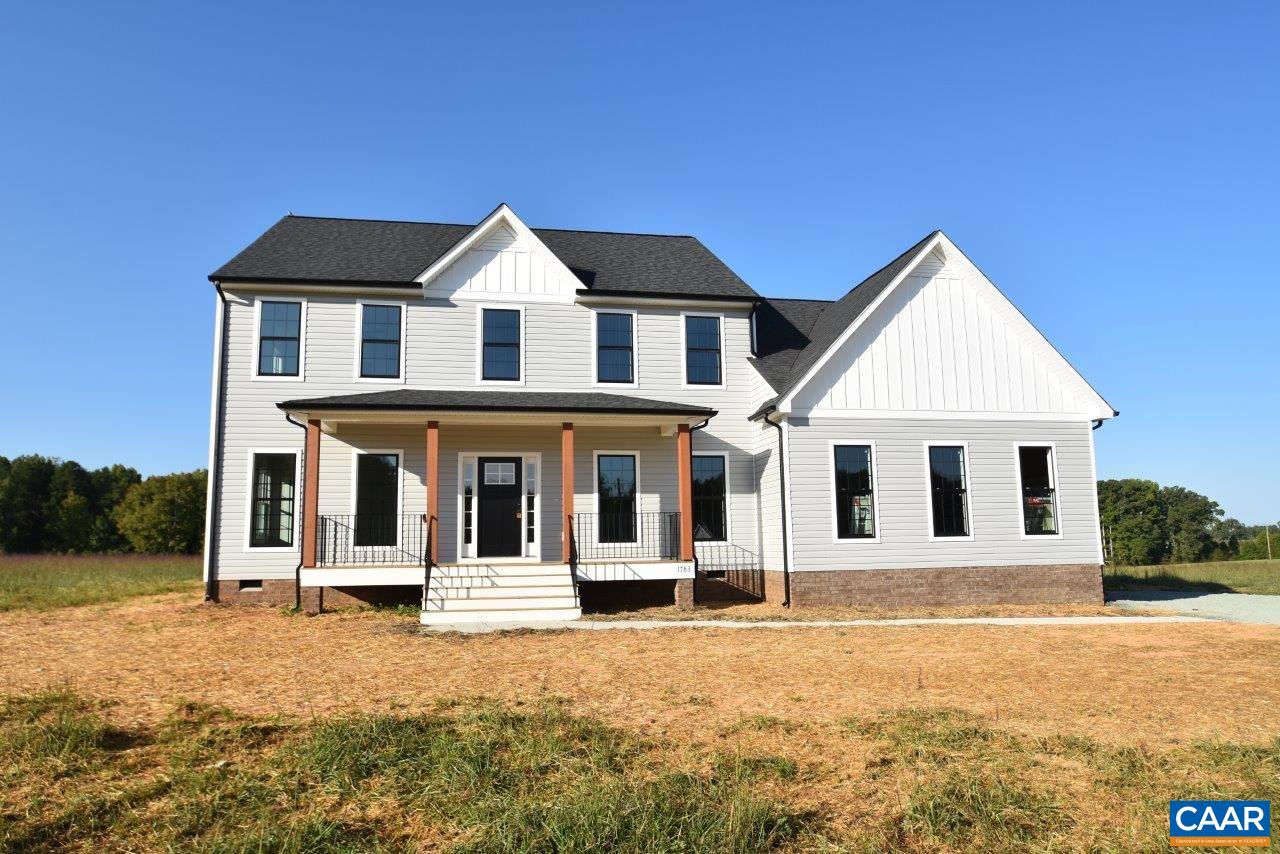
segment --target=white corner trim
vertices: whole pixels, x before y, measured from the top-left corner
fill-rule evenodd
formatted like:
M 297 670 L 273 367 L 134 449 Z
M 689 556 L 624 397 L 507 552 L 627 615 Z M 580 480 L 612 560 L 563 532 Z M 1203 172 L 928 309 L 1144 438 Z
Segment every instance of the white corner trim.
M 727 388 L 728 363 L 726 358 L 725 317 L 724 312 L 683 310 L 679 314 L 680 332 L 680 369 L 681 387 L 687 389 L 712 389 L 721 390 Z M 688 379 L 687 317 L 707 317 L 716 319 L 718 325 L 720 382 L 716 384 L 698 383 L 690 383 Z
M 790 435 L 791 425 L 789 420 L 784 417 L 781 422 L 782 436 L 782 457 L 780 461 L 780 473 L 785 487 L 784 514 L 786 525 L 786 535 L 783 539 L 786 558 L 786 565 L 785 569 L 787 573 L 794 573 L 797 569 L 794 552 L 795 531 L 793 514 L 794 498 L 792 487 L 790 457 Z
M 1098 501 L 1096 459 L 1094 440 L 1095 431 L 1091 425 L 1087 428 L 1088 434 L 1090 465 L 1090 479 L 1093 499 L 1092 510 L 1095 523 L 1094 537 L 1097 548 L 1099 566 L 1105 564 L 1105 553 L 1103 544 L 1100 506 Z
M 215 321 L 213 337 L 213 347 L 209 433 L 206 496 L 206 513 L 202 580 L 207 582 L 210 577 L 213 556 L 212 545 L 214 537 L 215 502 L 221 501 L 221 496 L 214 493 L 214 483 L 222 483 L 215 470 L 215 458 L 218 445 L 218 413 L 222 389 L 220 385 L 223 351 L 223 329 L 226 308 L 223 298 L 215 293 Z
M 973 480 L 972 475 L 972 461 L 967 440 L 940 439 L 927 439 L 922 442 L 922 448 L 926 509 L 927 537 L 930 542 L 962 542 L 975 540 L 975 524 L 972 511 Z M 964 474 L 964 505 L 967 536 L 935 536 L 934 531 L 930 454 L 928 450 L 932 447 L 962 447 Z
M 481 302 L 475 304 L 476 365 L 475 370 L 475 380 L 478 386 L 524 386 L 526 382 L 526 362 L 527 340 L 525 325 L 525 305 L 518 303 L 501 303 Z M 484 333 L 483 322 L 485 310 L 514 311 L 519 313 L 519 380 L 487 380 L 483 378 Z
M 635 389 L 640 385 L 639 328 L 639 315 L 636 309 L 588 306 L 591 316 L 591 374 L 594 388 Z M 632 381 L 628 383 L 623 382 L 601 381 L 598 374 L 599 363 L 598 342 L 598 323 L 600 314 L 631 315 L 632 341 Z
M 253 340 L 252 359 L 249 369 L 251 381 L 300 383 L 305 381 L 306 368 L 305 363 L 307 331 L 308 300 L 306 296 L 291 295 L 286 297 L 276 297 L 268 295 L 255 295 L 254 300 L 252 340 Z M 263 302 L 300 303 L 298 366 L 298 375 L 259 375 L 260 346 L 262 337 L 261 330 L 261 306 Z
M 353 353 L 354 351 L 353 380 L 358 383 L 381 384 L 405 384 L 407 375 L 406 359 L 407 345 L 407 303 L 403 301 L 368 299 L 356 299 L 354 307 L 355 311 L 354 327 L 355 331 Z M 399 373 L 398 377 L 361 377 L 362 361 L 363 328 L 363 310 L 366 305 L 373 306 L 395 307 L 400 309 Z
M 880 482 L 876 442 L 871 439 L 845 438 L 829 440 L 828 456 L 829 488 L 828 494 L 831 501 L 831 538 L 833 545 L 846 545 L 879 544 L 882 540 L 882 532 L 880 522 L 880 503 L 879 488 Z M 863 537 L 840 538 L 839 533 L 835 449 L 842 446 L 868 446 L 870 450 L 870 470 L 872 490 L 874 536 L 869 538 Z
M 1045 540 L 1063 540 L 1063 531 L 1060 482 L 1058 474 L 1058 457 L 1055 441 L 1015 441 L 1013 447 L 1013 461 L 1015 470 L 1018 531 L 1021 539 L 1034 541 Z M 1056 534 L 1027 534 L 1024 513 L 1022 476 L 1020 462 L 1020 449 L 1025 448 L 1049 448 L 1049 471 L 1051 487 L 1054 491 L 1054 517 L 1056 528 Z
M 298 552 L 300 548 L 299 538 L 302 498 L 299 488 L 302 482 L 302 473 L 301 468 L 303 451 L 301 447 L 252 447 L 247 450 L 247 482 L 245 492 L 245 505 L 243 547 L 244 552 L 249 554 Z M 283 547 L 273 546 L 263 546 L 255 547 L 251 545 L 253 522 L 253 507 L 255 487 L 254 476 L 254 459 L 256 455 L 289 454 L 295 457 L 292 545 Z
M 733 542 L 732 501 L 732 494 L 729 455 L 722 451 L 693 451 L 692 457 L 717 457 L 721 459 L 724 467 L 725 491 L 724 497 L 725 509 L 725 540 L 707 540 L 695 541 L 695 550 L 697 542 L 712 544 L 728 544 Z M 690 491 L 692 496 L 692 484 L 690 484 Z
M 601 516 L 599 486 L 599 456 L 630 456 L 634 459 L 635 482 L 635 499 L 634 503 L 636 519 L 635 528 L 637 538 L 635 542 L 639 544 L 640 530 L 640 515 L 643 511 L 643 492 L 641 482 L 641 474 L 640 453 L 635 450 L 617 450 L 595 449 L 592 454 L 593 511 L 596 517 L 596 522 L 594 526 L 594 545 L 601 545 L 600 538 L 601 529 L 600 520 Z

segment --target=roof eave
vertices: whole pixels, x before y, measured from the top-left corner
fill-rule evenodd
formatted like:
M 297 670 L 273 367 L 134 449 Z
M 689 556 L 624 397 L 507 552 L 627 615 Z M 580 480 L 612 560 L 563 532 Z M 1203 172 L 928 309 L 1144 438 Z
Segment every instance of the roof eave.
M 719 411 L 707 408 L 673 409 L 654 407 L 605 409 L 601 408 L 569 405 L 552 407 L 527 407 L 504 405 L 453 404 L 349 403 L 325 403 L 318 401 L 302 399 L 276 403 L 279 409 L 287 411 L 305 411 L 314 413 L 364 411 L 409 412 L 471 412 L 518 413 L 552 415 L 560 413 L 579 413 L 599 415 L 649 415 L 704 419 L 715 417 Z

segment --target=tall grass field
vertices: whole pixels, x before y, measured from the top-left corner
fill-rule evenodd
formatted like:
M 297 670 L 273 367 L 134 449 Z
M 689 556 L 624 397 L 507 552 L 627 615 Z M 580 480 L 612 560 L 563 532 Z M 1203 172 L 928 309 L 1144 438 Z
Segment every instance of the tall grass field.
M 0 555 L 0 612 L 19 609 L 37 610 L 112 602 L 136 596 L 198 589 L 201 577 L 201 560 L 199 556 L 111 555 Z
M 1127 567 L 1105 567 L 1104 572 L 1104 584 L 1109 589 L 1122 590 L 1137 587 L 1158 587 L 1176 589 L 1280 595 L 1280 559 L 1267 560 L 1251 560 Z

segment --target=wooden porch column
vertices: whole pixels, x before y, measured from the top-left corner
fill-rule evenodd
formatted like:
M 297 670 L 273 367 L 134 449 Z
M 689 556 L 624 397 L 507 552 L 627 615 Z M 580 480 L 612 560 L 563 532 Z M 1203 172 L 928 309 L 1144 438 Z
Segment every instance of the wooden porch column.
M 678 499 L 680 536 L 679 543 L 679 558 L 683 561 L 693 560 L 694 556 L 691 459 L 691 429 L 689 424 L 678 424 L 676 448 L 677 461 Z
M 426 533 L 430 541 L 429 560 L 433 566 L 439 563 L 439 462 L 439 426 L 437 421 L 428 421 L 426 433 L 426 483 L 427 499 L 426 522 L 427 528 Z
M 561 439 L 562 483 L 562 561 L 569 564 L 573 557 L 574 474 L 574 425 L 570 422 L 563 422 Z
M 307 424 L 304 448 L 305 470 L 304 475 L 302 565 L 308 568 L 316 567 L 318 534 L 318 490 L 320 443 L 320 420 L 309 420 Z

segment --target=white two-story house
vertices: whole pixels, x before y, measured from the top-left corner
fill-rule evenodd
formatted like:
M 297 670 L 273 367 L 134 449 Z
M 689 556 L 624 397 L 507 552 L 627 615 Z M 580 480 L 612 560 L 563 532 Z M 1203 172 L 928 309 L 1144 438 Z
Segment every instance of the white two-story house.
M 505 204 L 475 226 L 287 216 L 209 277 L 218 288 L 205 575 L 209 600 L 317 605 L 420 596 L 425 624 L 574 619 L 585 602 L 623 607 L 737 596 L 804 605 L 1100 601 L 1100 558 L 1092 431 L 1115 412 L 944 234 L 932 233 L 835 302 L 763 298 L 693 237 L 528 228 Z

